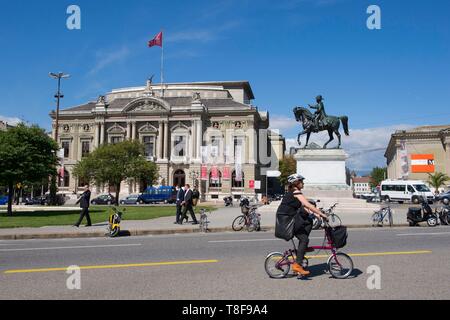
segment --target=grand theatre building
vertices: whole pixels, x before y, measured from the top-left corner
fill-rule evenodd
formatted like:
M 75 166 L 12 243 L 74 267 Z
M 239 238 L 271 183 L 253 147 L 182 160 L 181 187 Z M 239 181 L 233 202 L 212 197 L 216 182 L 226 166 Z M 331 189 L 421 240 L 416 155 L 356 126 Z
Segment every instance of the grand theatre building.
M 59 190 L 68 193 L 79 193 L 84 182 L 71 175 L 73 166 L 85 156 L 102 144 L 137 139 L 144 143 L 146 160 L 155 162 L 159 169 L 158 185 L 174 185 L 188 183 L 192 185 L 198 185 L 206 200 L 220 199 L 224 196 L 232 195 L 237 198 L 243 195 L 253 196 L 257 193 L 265 193 L 266 183 L 266 171 L 276 169 L 285 152 L 285 140 L 281 135 L 269 129 L 269 114 L 250 104 L 254 97 L 250 84 L 246 81 L 178 83 L 159 85 L 154 85 L 148 80 L 146 86 L 112 90 L 97 100 L 60 111 L 58 141 L 64 152 L 63 168 L 59 182 Z M 120 193 L 127 194 L 142 192 L 146 186 L 141 181 L 124 181 Z M 95 194 L 111 191 L 107 186 L 92 186 Z M 56 127 L 56 114 L 53 110 L 50 115 L 53 120 L 53 135 Z

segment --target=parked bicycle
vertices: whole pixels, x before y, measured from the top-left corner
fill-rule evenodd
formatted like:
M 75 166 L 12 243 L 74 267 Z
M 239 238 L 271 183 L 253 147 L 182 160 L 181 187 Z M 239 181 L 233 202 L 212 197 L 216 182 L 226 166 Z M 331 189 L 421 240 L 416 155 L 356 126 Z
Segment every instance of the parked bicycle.
M 329 221 L 328 222 L 329 226 L 334 227 L 338 227 L 342 225 L 342 221 L 338 215 L 334 213 L 334 210 L 338 204 L 338 203 L 333 204 L 330 208 L 325 210 L 322 208 L 320 209 L 323 213 L 327 215 Z M 324 226 L 323 220 L 319 219 L 315 216 L 312 217 L 313 221 L 313 230 L 315 230 L 319 229 Z M 321 202 L 317 199 L 317 203 Z
M 346 227 L 342 226 L 334 228 L 330 227 L 328 223 L 324 222 L 325 225 L 324 230 L 325 233 L 324 242 L 327 241 L 328 245 L 316 246 L 309 247 L 307 251 L 322 250 L 327 250 L 332 252 L 327 261 L 327 271 L 334 277 L 338 279 L 344 279 L 349 277 L 353 270 L 353 262 L 350 256 L 342 252 L 336 251 L 346 245 L 348 235 Z M 296 263 L 297 248 L 294 239 L 291 239 L 294 248 L 288 250 L 283 253 L 279 252 L 270 253 L 265 260 L 265 272 L 272 278 L 285 278 L 288 274 L 292 264 Z M 302 264 L 303 268 L 307 268 L 309 264 L 309 260 L 305 257 Z
M 375 211 L 371 218 L 372 220 L 372 226 L 383 226 L 385 221 L 386 222 L 390 224 L 389 225 L 391 228 L 393 225 L 393 212 L 390 207 L 391 206 L 387 206 L 378 211 Z
M 234 231 L 241 231 L 245 227 L 249 232 L 256 231 L 261 231 L 260 220 L 260 215 L 257 211 L 257 205 L 250 206 L 248 199 L 241 199 L 241 211 L 243 214 L 234 219 L 233 224 L 232 222 L 232 227 Z
M 208 226 L 210 222 L 208 219 L 208 214 L 212 213 L 211 212 L 211 211 L 205 209 L 201 209 L 200 212 L 200 217 L 199 224 L 200 232 L 208 232 L 209 230 Z

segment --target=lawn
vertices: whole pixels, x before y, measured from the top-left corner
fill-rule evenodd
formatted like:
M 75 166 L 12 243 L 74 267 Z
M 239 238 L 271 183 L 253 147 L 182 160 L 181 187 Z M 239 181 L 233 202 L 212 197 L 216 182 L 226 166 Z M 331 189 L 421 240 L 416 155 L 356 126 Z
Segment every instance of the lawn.
M 72 225 L 79 219 L 80 210 L 74 211 L 58 211 L 50 212 L 46 211 L 24 212 L 14 212 L 13 217 L 8 217 L 5 212 L 0 212 L 0 228 L 40 227 L 49 226 L 57 226 Z M 163 217 L 171 216 L 175 217 L 176 210 L 175 206 L 122 206 L 119 208 L 126 208 L 123 218 L 125 220 L 148 220 Z M 94 223 L 108 222 L 109 212 L 109 207 L 105 206 L 92 206 L 90 209 L 90 214 L 93 225 Z M 211 210 L 211 211 L 216 209 L 214 207 L 206 206 L 198 206 L 195 211 L 197 212 L 202 208 Z M 83 224 L 87 221 L 84 219 Z

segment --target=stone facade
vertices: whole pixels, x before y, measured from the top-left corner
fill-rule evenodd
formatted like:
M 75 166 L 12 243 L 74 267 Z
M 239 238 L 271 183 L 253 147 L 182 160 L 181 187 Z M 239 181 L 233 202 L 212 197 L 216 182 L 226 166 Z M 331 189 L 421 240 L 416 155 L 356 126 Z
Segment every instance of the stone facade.
M 60 111 L 58 141 L 65 152 L 63 165 L 65 169 L 64 178 L 60 182 L 60 190 L 67 192 L 80 192 L 82 181 L 77 181 L 72 175 L 72 168 L 85 155 L 104 143 L 114 143 L 128 139 L 137 139 L 145 143 L 147 161 L 153 161 L 159 166 L 159 185 L 173 185 L 184 182 L 193 185 L 198 184 L 207 199 L 219 199 L 231 194 L 237 197 L 244 195 L 254 195 L 256 191 L 249 186 L 249 180 L 260 180 L 264 168 L 270 165 L 260 161 L 260 153 L 268 146 L 268 156 L 271 160 L 272 167 L 284 155 L 285 142 L 282 136 L 269 130 L 269 115 L 250 104 L 254 97 L 249 82 L 207 82 L 154 85 L 148 81 L 146 86 L 113 90 L 96 101 Z M 243 183 L 234 182 L 232 174 L 237 167 L 234 162 L 237 148 L 241 151 Z M 140 193 L 144 186 L 137 181 L 131 183 L 123 182 L 121 193 Z M 202 165 L 207 167 L 208 179 L 204 181 L 200 179 Z M 217 168 L 219 174 L 219 181 L 209 179 L 213 168 Z M 99 194 L 106 191 L 104 186 L 95 186 L 94 191 Z M 220 178 L 226 168 L 230 173 L 230 178 Z M 54 134 L 56 114 L 52 111 L 53 129 Z M 205 147 L 210 147 L 206 150 L 210 156 L 205 162 Z M 211 158 L 211 150 L 216 154 Z
M 411 155 L 416 154 L 430 154 L 434 156 L 435 168 L 435 172 L 443 172 L 450 176 L 450 125 L 445 125 L 441 126 L 428 126 L 420 127 L 410 130 L 404 130 L 398 131 L 392 135 L 385 154 L 387 162 L 388 179 L 401 179 L 403 174 L 401 155 L 401 145 L 403 141 L 406 148 L 408 163 L 408 174 L 407 179 L 412 180 L 419 180 L 428 181 L 428 173 L 415 173 L 411 172 Z

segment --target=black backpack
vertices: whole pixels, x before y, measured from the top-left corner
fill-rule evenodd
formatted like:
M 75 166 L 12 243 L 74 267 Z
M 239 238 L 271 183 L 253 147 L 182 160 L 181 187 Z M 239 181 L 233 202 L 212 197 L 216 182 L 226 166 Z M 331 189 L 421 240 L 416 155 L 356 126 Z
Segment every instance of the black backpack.
M 287 241 L 290 241 L 294 236 L 295 216 L 286 214 L 278 213 L 276 215 L 275 236 L 278 238 L 283 239 Z
M 333 244 L 337 249 L 342 248 L 347 244 L 347 240 L 348 236 L 347 227 L 343 226 L 338 226 L 340 227 L 331 228 L 330 231 L 331 239 L 333 243 Z

